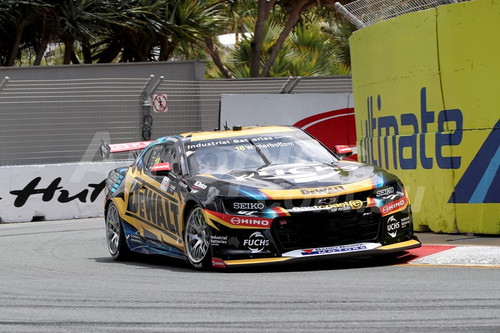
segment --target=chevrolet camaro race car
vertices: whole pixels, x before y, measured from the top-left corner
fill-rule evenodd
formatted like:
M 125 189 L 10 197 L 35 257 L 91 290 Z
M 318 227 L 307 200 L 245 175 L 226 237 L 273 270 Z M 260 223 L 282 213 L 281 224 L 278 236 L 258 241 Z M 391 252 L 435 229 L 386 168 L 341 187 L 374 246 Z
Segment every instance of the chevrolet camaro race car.
M 106 181 L 105 218 L 107 243 L 111 256 L 117 260 L 125 259 L 133 252 L 148 254 L 160 254 L 183 259 L 197 269 L 236 267 L 246 265 L 280 263 L 311 259 L 382 254 L 404 251 L 422 245 L 413 233 L 413 224 L 409 200 L 403 185 L 396 176 L 376 167 L 355 162 L 340 160 L 352 150 L 344 146 L 337 146 L 334 153 L 308 134 L 296 128 L 281 126 L 237 128 L 231 130 L 187 133 L 176 136 L 165 136 L 154 141 L 109 145 L 104 142 L 101 148 L 103 154 L 136 150 L 143 150 L 132 165 L 111 171 Z

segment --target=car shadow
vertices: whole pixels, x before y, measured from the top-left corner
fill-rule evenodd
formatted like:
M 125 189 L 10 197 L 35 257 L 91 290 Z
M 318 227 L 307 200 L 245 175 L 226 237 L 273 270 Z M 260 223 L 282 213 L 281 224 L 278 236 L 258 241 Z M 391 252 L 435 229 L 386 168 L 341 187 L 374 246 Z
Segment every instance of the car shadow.
M 167 270 L 176 272 L 211 273 L 226 273 L 230 274 L 247 273 L 274 273 L 293 272 L 310 271 L 360 269 L 374 267 L 403 265 L 418 257 L 407 251 L 399 253 L 390 255 L 369 256 L 350 258 L 337 259 L 333 258 L 321 258 L 317 260 L 291 263 L 276 263 L 265 265 L 238 267 L 234 267 L 223 269 L 214 268 L 205 271 L 201 271 L 194 269 L 183 260 L 159 255 L 153 255 L 133 254 L 128 261 L 115 261 L 110 257 L 92 258 L 95 262 L 107 264 L 118 264 L 146 268 Z
M 98 263 L 132 266 L 140 267 L 145 268 L 158 269 L 182 272 L 195 272 L 184 260 L 172 258 L 166 256 L 158 255 L 146 255 L 137 253 L 133 253 L 127 260 L 122 260 L 118 261 L 114 260 L 111 256 L 106 257 L 94 258 L 90 258 Z
M 320 258 L 316 260 L 310 261 L 290 263 L 284 263 L 268 265 L 232 268 L 222 271 L 230 273 L 238 273 L 287 272 L 309 271 L 330 270 L 336 270 L 359 269 L 374 267 L 403 265 L 418 257 L 405 250 L 405 252 L 389 255 L 365 256 L 361 257 L 336 259 L 337 258 Z

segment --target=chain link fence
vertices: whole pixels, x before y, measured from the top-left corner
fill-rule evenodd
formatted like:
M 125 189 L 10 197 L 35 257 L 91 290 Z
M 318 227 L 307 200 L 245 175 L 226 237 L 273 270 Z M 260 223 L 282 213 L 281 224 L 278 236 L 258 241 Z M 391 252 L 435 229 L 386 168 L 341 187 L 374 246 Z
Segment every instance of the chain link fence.
M 335 3 L 335 9 L 339 12 L 359 29 L 372 25 L 378 22 L 406 14 L 407 13 L 420 11 L 451 3 L 470 1 L 471 0 L 357 0 L 344 5 L 343 5 L 338 2 Z
M 152 77 L 136 78 L 45 80 L 12 80 L 5 78 L 0 84 L 0 166 L 15 165 L 58 163 L 101 160 L 98 151 L 101 136 L 111 143 L 138 141 L 144 140 L 144 125 L 151 125 L 151 138 L 191 131 L 212 130 L 219 127 L 219 107 L 222 94 L 269 94 L 292 93 L 333 93 L 352 92 L 352 84 L 351 77 L 329 77 L 242 79 L 231 79 L 188 81 L 159 79 Z M 168 111 L 164 113 L 154 113 L 150 103 L 152 95 L 157 93 L 166 94 L 168 98 Z M 145 124 L 144 116 L 150 114 L 153 123 Z

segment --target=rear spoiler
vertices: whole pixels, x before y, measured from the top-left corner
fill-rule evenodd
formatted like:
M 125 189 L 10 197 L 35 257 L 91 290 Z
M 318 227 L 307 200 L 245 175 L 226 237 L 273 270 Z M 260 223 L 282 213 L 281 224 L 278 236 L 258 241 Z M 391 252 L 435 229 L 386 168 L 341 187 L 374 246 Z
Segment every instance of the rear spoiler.
M 148 146 L 148 145 L 154 141 L 148 141 L 132 142 L 116 144 L 109 144 L 101 137 L 101 142 L 100 151 L 102 158 L 108 158 L 111 153 L 115 153 L 131 151 L 138 151 L 142 150 Z

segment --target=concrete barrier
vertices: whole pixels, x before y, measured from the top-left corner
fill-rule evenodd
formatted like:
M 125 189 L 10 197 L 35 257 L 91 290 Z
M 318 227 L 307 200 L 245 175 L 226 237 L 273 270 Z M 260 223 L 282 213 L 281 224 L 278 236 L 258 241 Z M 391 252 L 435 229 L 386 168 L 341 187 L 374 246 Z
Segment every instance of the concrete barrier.
M 109 171 L 117 167 L 125 166 L 131 163 L 130 161 L 116 161 L 112 162 L 55 164 L 43 165 L 8 166 L 0 167 L 0 222 L 18 222 L 95 217 L 103 215 L 104 193 L 104 182 Z
M 360 161 L 381 166 L 398 175 L 409 188 L 410 197 L 417 195 L 424 198 L 417 207 L 413 206 L 416 230 L 430 229 L 435 232 L 456 233 L 500 234 L 500 120 L 498 87 L 500 82 L 500 45 L 496 39 L 500 34 L 500 0 L 477 0 L 469 2 L 447 5 L 394 18 L 357 31 L 350 37 L 358 151 Z

